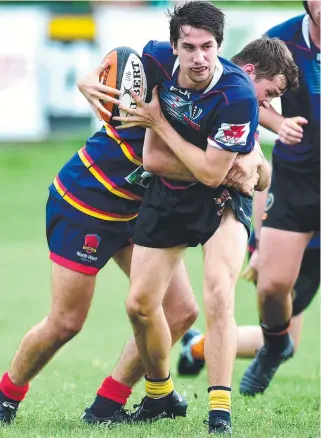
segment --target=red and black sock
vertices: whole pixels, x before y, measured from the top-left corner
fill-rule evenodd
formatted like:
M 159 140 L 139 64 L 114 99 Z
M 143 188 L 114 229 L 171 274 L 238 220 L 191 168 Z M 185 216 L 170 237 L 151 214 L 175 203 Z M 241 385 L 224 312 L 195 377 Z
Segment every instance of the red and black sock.
M 97 393 L 95 400 L 90 408 L 92 413 L 97 417 L 106 418 L 113 415 L 117 411 L 124 405 L 125 405 L 128 399 L 132 392 L 131 388 L 117 381 L 110 376 L 108 376 L 103 382 Z
M 8 402 L 13 403 L 17 405 L 24 399 L 29 389 L 29 384 L 22 386 L 18 386 L 13 383 L 10 378 L 7 372 L 2 376 L 0 383 L 0 402 Z
M 288 332 L 290 325 L 290 321 L 289 321 L 283 325 L 276 326 L 270 327 L 261 322 L 260 324 L 263 332 L 264 339 L 264 343 L 267 349 L 271 352 L 277 354 L 282 352 L 286 348 L 289 343 L 290 337 Z

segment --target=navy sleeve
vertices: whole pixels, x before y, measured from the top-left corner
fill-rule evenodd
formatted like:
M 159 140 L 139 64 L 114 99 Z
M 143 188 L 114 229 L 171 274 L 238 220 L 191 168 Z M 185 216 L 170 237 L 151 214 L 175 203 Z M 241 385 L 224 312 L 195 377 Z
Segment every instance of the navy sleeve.
M 211 128 L 208 138 L 208 143 L 210 146 L 225 150 L 232 152 L 244 153 L 246 154 L 252 151 L 255 141 L 255 136 L 258 124 L 258 106 L 257 99 L 252 98 L 239 101 L 227 106 L 221 111 L 219 116 Z
M 173 55 L 171 45 L 167 42 L 160 42 L 151 40 L 144 48 L 142 56 L 142 61 L 147 81 L 148 88 L 147 101 L 149 101 L 151 97 L 151 93 L 153 88 L 161 82 L 167 80 L 171 80 L 172 70 L 173 64 L 175 59 Z

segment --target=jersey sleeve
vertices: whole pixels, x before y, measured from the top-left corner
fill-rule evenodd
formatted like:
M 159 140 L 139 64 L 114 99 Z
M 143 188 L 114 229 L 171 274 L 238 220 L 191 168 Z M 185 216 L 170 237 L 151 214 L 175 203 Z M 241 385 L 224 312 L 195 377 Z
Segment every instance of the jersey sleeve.
M 209 133 L 207 141 L 210 146 L 232 152 L 236 152 L 246 154 L 252 151 L 255 143 L 255 136 L 258 124 L 258 104 L 256 99 L 252 98 L 239 101 L 227 106 L 220 111 L 220 115 L 214 123 Z
M 171 78 L 172 70 L 175 59 L 173 54 L 171 45 L 167 42 L 160 42 L 151 40 L 147 44 L 143 50 L 142 57 L 142 61 L 147 81 L 148 90 L 147 97 L 147 101 L 149 101 L 151 97 L 151 93 L 154 87 L 162 82 Z

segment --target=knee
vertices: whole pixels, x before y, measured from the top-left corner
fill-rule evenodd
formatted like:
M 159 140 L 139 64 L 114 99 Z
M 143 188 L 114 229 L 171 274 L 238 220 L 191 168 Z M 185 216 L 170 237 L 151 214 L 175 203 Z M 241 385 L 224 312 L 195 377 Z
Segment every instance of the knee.
M 187 330 L 194 324 L 198 317 L 199 313 L 199 308 L 195 299 L 194 300 L 188 303 L 184 307 L 180 307 L 180 312 L 181 316 L 176 319 L 180 320 L 180 324 L 185 330 L 186 331 Z
M 141 321 L 141 322 L 147 319 L 152 315 L 155 310 L 152 305 L 147 301 L 149 300 L 142 299 L 136 296 L 129 296 L 126 301 L 126 309 L 129 319 L 134 323 L 137 321 Z
M 178 332 L 183 334 L 194 324 L 198 317 L 199 309 L 196 301 L 194 298 L 188 302 L 180 304 L 179 313 L 176 308 L 166 308 L 165 312 L 166 318 L 172 334 Z
M 65 314 L 67 315 L 61 316 L 58 318 L 51 315 L 48 316 L 48 319 L 54 333 L 57 342 L 62 345 L 70 340 L 76 336 L 81 330 L 84 322 L 83 318 L 81 318 L 76 315 Z
M 258 289 L 258 294 L 262 296 L 269 297 L 285 296 L 289 294 L 292 286 L 291 282 L 280 279 L 271 279 L 271 277 L 268 281 L 260 282 L 259 280 Z

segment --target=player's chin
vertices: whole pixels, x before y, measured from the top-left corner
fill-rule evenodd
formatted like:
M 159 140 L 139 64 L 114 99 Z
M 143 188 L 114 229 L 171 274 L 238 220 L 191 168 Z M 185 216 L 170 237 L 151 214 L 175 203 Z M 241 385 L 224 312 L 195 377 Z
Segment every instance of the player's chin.
M 208 69 L 205 70 L 201 72 L 196 72 L 192 71 L 190 75 L 190 79 L 194 80 L 193 81 L 193 82 L 198 83 L 206 82 L 209 78 L 210 77 L 210 73 Z

